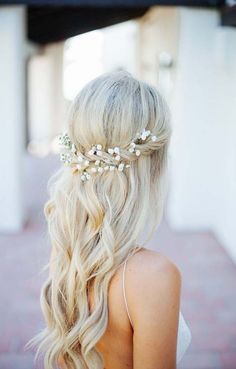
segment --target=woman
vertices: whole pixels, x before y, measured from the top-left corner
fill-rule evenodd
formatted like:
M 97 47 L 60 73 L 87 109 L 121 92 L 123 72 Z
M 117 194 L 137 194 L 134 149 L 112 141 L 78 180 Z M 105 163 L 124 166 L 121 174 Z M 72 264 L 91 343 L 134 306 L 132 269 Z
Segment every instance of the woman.
M 144 247 L 155 231 L 161 219 L 166 182 L 167 151 L 170 137 L 169 111 L 164 100 L 153 86 L 135 79 L 128 72 L 115 72 L 100 76 L 86 85 L 73 102 L 69 117 L 68 133 L 59 137 L 62 149 L 61 160 L 65 163 L 51 180 L 50 198 L 45 207 L 52 247 L 49 278 L 42 290 L 41 304 L 48 327 L 33 340 L 39 345 L 39 352 L 44 352 L 44 365 L 46 369 L 58 367 L 72 369 L 175 369 L 190 342 L 190 332 L 180 311 L 181 276 L 175 264 L 159 253 Z M 142 243 L 137 241 L 143 232 L 148 236 Z

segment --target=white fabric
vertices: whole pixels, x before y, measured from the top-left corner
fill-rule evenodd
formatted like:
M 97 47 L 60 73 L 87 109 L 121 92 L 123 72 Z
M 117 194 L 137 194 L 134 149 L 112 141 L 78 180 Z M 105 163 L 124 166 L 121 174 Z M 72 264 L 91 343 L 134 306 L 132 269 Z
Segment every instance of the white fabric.
M 176 357 L 177 364 L 178 364 L 184 355 L 191 341 L 191 332 L 183 316 L 183 315 L 180 310 L 179 317 L 178 335 L 177 340 L 177 359 Z

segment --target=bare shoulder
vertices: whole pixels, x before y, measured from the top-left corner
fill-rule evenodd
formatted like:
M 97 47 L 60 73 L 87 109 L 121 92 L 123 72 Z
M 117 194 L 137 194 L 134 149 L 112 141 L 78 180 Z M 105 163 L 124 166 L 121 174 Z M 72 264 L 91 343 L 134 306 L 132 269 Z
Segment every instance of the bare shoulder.
M 127 265 L 126 286 L 129 297 L 129 303 L 131 315 L 134 321 L 138 322 L 142 322 L 142 317 L 148 314 L 146 321 L 151 321 L 154 316 L 158 315 L 160 316 L 166 312 L 167 312 L 170 307 L 176 311 L 174 313 L 176 317 L 179 308 L 181 287 L 181 274 L 179 269 L 174 262 L 158 252 L 146 249 L 142 249 L 138 253 L 134 254 Z
M 137 253 L 129 260 L 127 278 L 128 286 L 127 290 L 129 299 L 129 308 L 134 329 L 134 368 L 139 369 L 143 368 L 154 369 L 159 362 L 159 368 L 172 369 L 176 368 L 176 353 L 177 333 L 179 317 L 180 296 L 181 284 L 181 274 L 177 266 L 173 262 L 163 255 L 154 251 L 143 249 Z
M 165 287 L 173 285 L 179 285 L 181 282 L 181 273 L 179 269 L 175 263 L 171 260 L 165 256 L 160 253 L 153 250 L 143 249 L 136 253 L 135 253 L 129 261 L 127 266 L 128 272 L 128 277 L 130 281 L 130 285 L 132 284 L 142 286 L 142 285 L 146 288 L 152 288 L 154 283 L 155 287 L 156 285 L 155 289 L 162 285 Z

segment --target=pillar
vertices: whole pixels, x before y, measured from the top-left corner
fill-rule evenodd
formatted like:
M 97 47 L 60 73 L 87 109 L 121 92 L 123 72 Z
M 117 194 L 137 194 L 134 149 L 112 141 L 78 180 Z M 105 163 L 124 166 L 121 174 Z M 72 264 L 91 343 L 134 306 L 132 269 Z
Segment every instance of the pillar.
M 0 8 L 0 103 L 1 107 L 0 112 L 0 125 L 1 129 L 0 152 L 0 232 L 13 232 L 18 231 L 22 228 L 24 219 L 23 192 L 23 178 L 24 174 L 23 165 L 24 143 L 25 119 L 25 70 L 24 55 L 26 26 L 25 11 L 24 6 L 4 6 Z

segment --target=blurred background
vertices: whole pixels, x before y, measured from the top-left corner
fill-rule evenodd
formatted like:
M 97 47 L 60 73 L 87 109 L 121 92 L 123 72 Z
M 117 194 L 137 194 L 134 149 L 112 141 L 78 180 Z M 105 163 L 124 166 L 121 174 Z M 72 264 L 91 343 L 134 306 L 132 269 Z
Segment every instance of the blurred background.
M 236 1 L 205 0 L 161 1 L 136 0 L 42 1 L 37 0 L 15 5 L 0 0 L 0 121 L 2 136 L 0 147 L 0 329 L 0 369 L 33 369 L 33 352 L 24 350 L 24 345 L 44 324 L 39 305 L 39 291 L 46 274 L 41 269 L 47 263 L 50 249 L 43 212 L 43 206 L 47 198 L 47 182 L 49 177 L 60 165 L 55 137 L 64 130 L 67 110 L 71 101 L 87 81 L 104 72 L 125 69 L 137 77 L 156 85 L 169 102 L 171 108 L 173 132 L 169 156 L 170 170 L 169 191 L 164 219 L 159 230 L 148 246 L 165 254 L 175 261 L 181 270 L 183 279 L 181 309 L 192 331 L 192 343 L 180 365 L 179 369 L 236 369 L 236 168 Z

